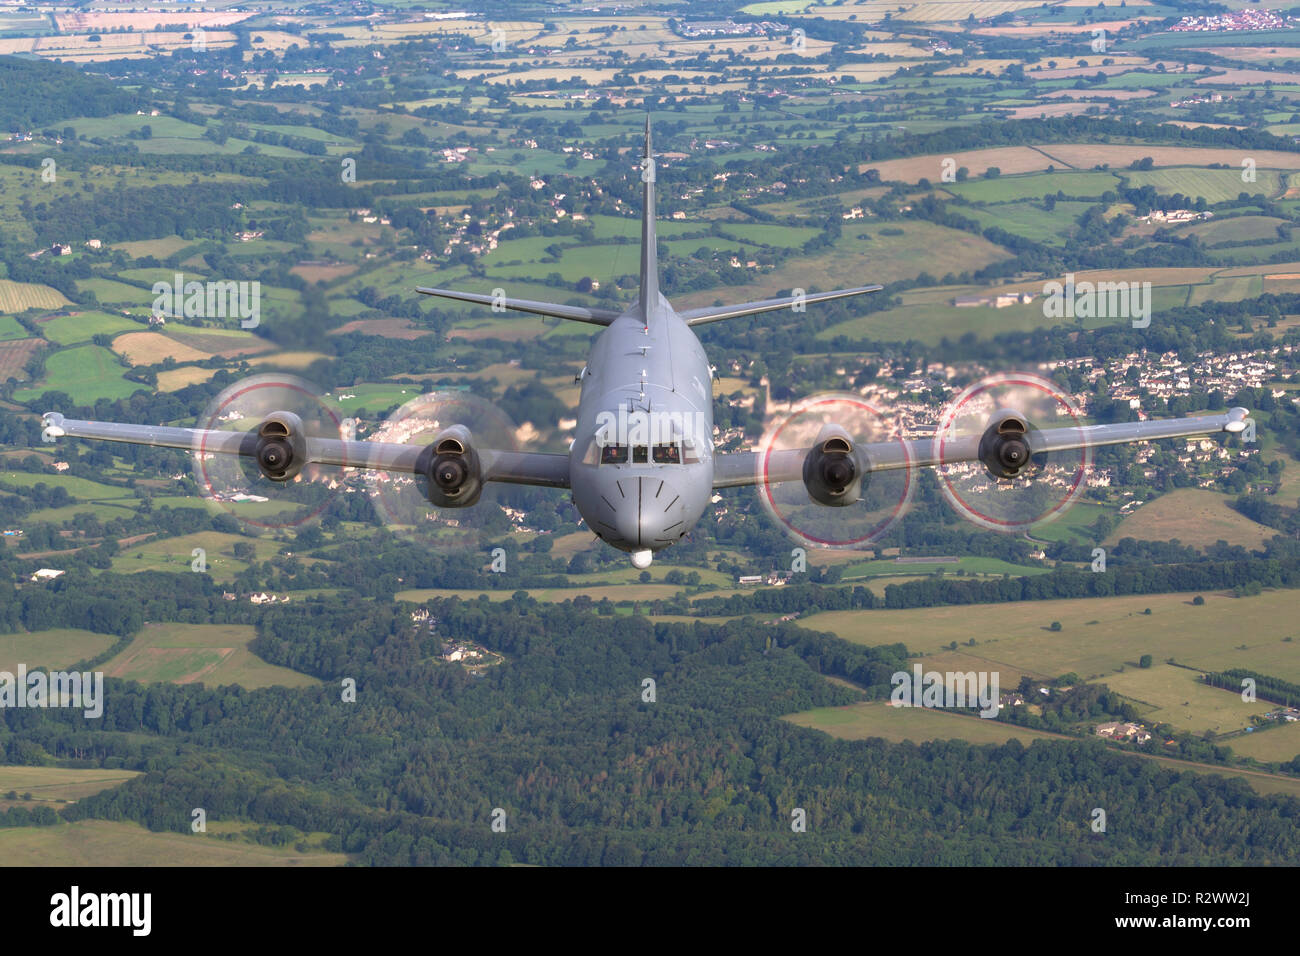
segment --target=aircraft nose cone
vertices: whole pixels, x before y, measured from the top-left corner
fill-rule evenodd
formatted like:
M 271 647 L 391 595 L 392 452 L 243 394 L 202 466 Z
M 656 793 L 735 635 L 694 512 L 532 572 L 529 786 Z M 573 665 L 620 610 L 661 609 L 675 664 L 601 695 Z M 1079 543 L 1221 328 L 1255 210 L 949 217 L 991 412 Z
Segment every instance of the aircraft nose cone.
M 660 548 L 677 540 L 683 529 L 680 494 L 668 483 L 656 477 L 640 477 L 620 480 L 619 485 L 622 496 L 618 504 L 615 526 L 621 540 L 628 545 L 640 548 Z

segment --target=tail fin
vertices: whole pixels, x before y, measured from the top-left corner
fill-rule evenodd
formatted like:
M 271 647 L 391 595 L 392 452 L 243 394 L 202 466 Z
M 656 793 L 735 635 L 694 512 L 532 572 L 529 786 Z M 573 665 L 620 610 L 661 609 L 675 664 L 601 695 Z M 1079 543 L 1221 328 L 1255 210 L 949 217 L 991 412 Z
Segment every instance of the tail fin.
M 657 246 L 655 216 L 655 190 L 656 168 L 652 152 L 651 129 L 650 117 L 647 113 L 641 177 L 643 184 L 642 240 L 640 282 L 640 305 L 643 317 L 648 320 L 649 311 L 657 302 L 659 295 L 659 282 L 657 262 Z

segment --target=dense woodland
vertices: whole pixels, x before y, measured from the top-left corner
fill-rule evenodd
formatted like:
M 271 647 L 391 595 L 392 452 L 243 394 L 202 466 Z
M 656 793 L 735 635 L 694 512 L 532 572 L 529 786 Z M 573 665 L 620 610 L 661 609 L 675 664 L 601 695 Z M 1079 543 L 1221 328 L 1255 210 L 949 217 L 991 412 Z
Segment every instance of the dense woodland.
M 78 766 L 142 768 L 146 776 L 65 809 L 64 817 L 137 820 L 154 829 L 188 831 L 191 807 L 204 806 L 210 820 L 235 819 L 331 835 L 326 845 L 370 863 L 717 864 L 768 863 L 920 864 L 1278 863 L 1296 858 L 1300 800 L 1255 795 L 1245 783 L 1173 771 L 1110 751 L 1098 742 L 1044 742 L 978 747 L 957 741 L 922 745 L 838 741 L 778 721 L 780 713 L 851 701 L 859 695 L 820 676 L 843 676 L 877 697 L 888 693 L 888 674 L 906 665 L 904 647 L 866 649 L 787 626 L 656 624 L 644 618 L 607 618 L 519 597 L 501 604 L 434 602 L 435 633 L 413 627 L 405 607 L 337 603 L 263 617 L 256 649 L 270 660 L 298 666 L 323 679 L 314 690 L 256 690 L 109 682 L 105 715 L 94 727 L 76 712 L 9 710 L 0 737 L 10 762 L 33 764 L 57 758 Z M 505 654 L 510 663 L 476 677 L 428 658 L 444 633 L 471 638 Z M 1105 806 L 1112 826 L 1103 838 L 1088 827 L 1093 806 Z M 791 832 L 791 811 L 808 810 L 808 833 Z M 645 676 L 657 680 L 657 702 L 640 700 Z M 490 830 L 493 809 L 507 811 L 507 833 Z M 343 678 L 356 680 L 356 703 L 341 702 Z

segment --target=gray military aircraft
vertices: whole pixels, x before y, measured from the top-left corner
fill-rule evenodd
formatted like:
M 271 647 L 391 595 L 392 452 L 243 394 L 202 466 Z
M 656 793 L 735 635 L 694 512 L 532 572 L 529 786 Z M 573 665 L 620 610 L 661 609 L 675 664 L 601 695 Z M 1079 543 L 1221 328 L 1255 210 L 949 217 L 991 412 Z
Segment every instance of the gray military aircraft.
M 423 287 L 419 293 L 601 326 L 582 373 L 575 439 L 568 454 L 528 453 L 481 447 L 465 424 L 449 424 L 427 445 L 348 440 L 307 434 L 300 417 L 290 412 L 273 412 L 247 433 L 71 420 L 54 411 L 44 415 L 46 440 L 71 437 L 190 449 L 196 453 L 250 457 L 263 477 L 277 483 L 293 479 L 310 463 L 414 474 L 433 505 L 446 508 L 474 505 L 488 482 L 568 488 L 584 521 L 606 543 L 630 554 L 634 567 L 648 568 L 655 553 L 681 539 L 698 522 L 716 488 L 802 481 L 812 502 L 833 508 L 857 504 L 870 473 L 964 462 L 981 463 L 993 478 L 1006 482 L 1025 472 L 1036 455 L 1094 446 L 1241 431 L 1247 427 L 1247 409 L 1236 407 L 1223 414 L 1133 423 L 1038 429 L 1016 408 L 993 411 L 982 432 L 944 442 L 936 438 L 865 442 L 842 424 L 827 422 L 809 446 L 775 451 L 713 454 L 712 370 L 693 328 L 707 323 L 873 292 L 882 288 L 874 285 L 677 312 L 660 292 L 656 249 L 655 168 L 647 119 L 642 164 L 643 198 L 639 298 L 622 312 Z

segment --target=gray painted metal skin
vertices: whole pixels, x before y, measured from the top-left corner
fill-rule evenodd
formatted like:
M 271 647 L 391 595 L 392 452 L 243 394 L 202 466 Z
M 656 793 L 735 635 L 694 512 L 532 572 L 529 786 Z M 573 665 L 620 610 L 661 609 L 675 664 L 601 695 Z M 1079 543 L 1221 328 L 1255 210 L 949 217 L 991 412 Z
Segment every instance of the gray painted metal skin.
M 655 232 L 655 170 L 648 119 L 642 168 L 643 198 L 640 292 L 637 302 L 622 312 L 419 287 L 421 293 L 603 326 L 582 375 L 575 441 L 568 455 L 508 452 L 475 447 L 485 481 L 570 488 L 575 505 L 591 529 L 607 543 L 631 554 L 634 566 L 647 568 L 654 554 L 683 537 L 700 518 L 715 488 L 800 480 L 808 450 L 776 451 L 764 462 L 756 451 L 713 456 L 712 372 L 693 325 L 878 291 L 878 285 L 676 312 L 659 290 Z M 1033 453 L 1108 444 L 1243 431 L 1248 410 L 1236 407 L 1225 414 L 1168 420 L 1030 431 L 1027 442 Z M 66 436 L 253 456 L 257 434 L 70 420 L 52 411 L 44 416 L 47 440 Z M 430 461 L 425 446 L 306 437 L 306 460 L 313 463 L 417 473 Z M 852 454 L 860 472 L 939 465 L 940 453 L 931 440 L 858 444 Z M 652 451 L 642 459 L 600 464 L 602 442 L 639 443 L 643 448 L 666 428 L 672 431 L 668 445 L 678 448 L 679 461 L 655 462 Z M 977 461 L 979 436 L 948 443 L 942 450 L 942 462 Z
M 628 552 L 655 552 L 675 542 L 695 524 L 708 504 L 713 488 L 713 449 L 712 379 L 707 358 L 696 336 L 659 293 L 641 317 L 640 308 L 616 319 L 595 341 L 583 376 L 577 428 L 569 469 L 574 503 L 591 529 L 612 546 Z M 643 421 L 645 434 L 680 422 L 686 449 L 679 464 L 656 464 L 648 454 L 644 463 L 598 464 L 592 448 L 603 421 L 633 432 Z M 636 561 L 649 563 L 643 553 Z

